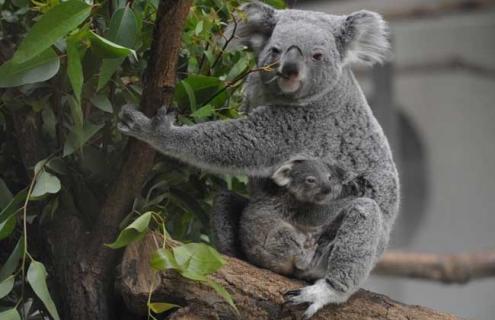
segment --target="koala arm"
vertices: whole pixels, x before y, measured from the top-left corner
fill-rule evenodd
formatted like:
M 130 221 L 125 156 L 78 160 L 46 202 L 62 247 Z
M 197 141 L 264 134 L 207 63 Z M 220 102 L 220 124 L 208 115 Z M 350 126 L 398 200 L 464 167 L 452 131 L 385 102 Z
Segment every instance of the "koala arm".
M 140 112 L 131 107 L 125 106 L 120 115 L 121 121 L 118 127 L 120 131 L 148 143 L 160 152 L 191 164 L 200 168 L 219 173 L 247 174 L 253 176 L 268 176 L 276 165 L 288 158 L 296 151 L 293 145 L 289 145 L 284 138 L 284 126 L 266 127 L 267 123 L 276 124 L 276 119 L 270 119 L 270 115 L 262 112 L 255 112 L 248 117 L 231 120 L 206 122 L 190 126 L 173 126 L 174 117 L 163 109 L 151 120 Z

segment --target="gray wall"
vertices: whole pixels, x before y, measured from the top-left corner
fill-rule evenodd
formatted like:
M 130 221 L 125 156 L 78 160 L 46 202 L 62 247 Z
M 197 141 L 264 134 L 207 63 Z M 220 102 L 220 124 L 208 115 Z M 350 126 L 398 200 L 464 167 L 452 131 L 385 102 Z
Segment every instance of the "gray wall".
M 415 155 L 409 154 L 402 167 L 402 184 L 407 185 L 403 203 L 410 203 L 402 212 L 391 246 L 423 252 L 451 253 L 490 248 L 495 248 L 495 43 L 495 9 L 485 9 L 471 12 L 462 11 L 441 13 L 428 17 L 392 20 L 391 27 L 394 43 L 394 68 L 393 95 L 395 107 L 410 121 L 421 141 L 421 154 L 426 166 L 422 172 L 426 179 L 428 194 L 419 198 L 414 172 L 405 172 L 414 168 Z M 371 278 L 366 287 L 389 295 L 406 303 L 426 305 L 439 310 L 448 311 L 467 318 L 491 320 L 495 318 L 495 279 L 487 279 L 460 286 L 449 286 L 433 283 L 400 279 Z M 406 11 L 417 5 L 438 5 L 439 1 L 382 1 L 299 1 L 297 7 L 336 13 L 349 13 L 354 10 L 370 9 L 385 13 Z M 420 212 L 415 212 L 410 204 L 414 202 L 425 203 Z M 369 77 L 361 77 L 366 91 L 370 86 Z M 403 145 L 408 143 L 408 135 L 399 140 Z M 394 152 L 398 153 L 402 148 L 396 144 Z M 450 4 L 456 1 L 443 1 Z

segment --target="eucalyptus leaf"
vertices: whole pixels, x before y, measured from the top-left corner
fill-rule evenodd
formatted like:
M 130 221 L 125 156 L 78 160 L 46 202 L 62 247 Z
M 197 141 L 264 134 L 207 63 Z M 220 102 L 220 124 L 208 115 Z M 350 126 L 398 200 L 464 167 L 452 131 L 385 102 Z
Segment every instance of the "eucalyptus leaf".
M 7 206 L 10 201 L 12 200 L 13 196 L 12 194 L 5 183 L 3 179 L 0 178 L 0 209 L 2 209 Z
M 215 290 L 215 292 L 223 298 L 229 305 L 233 307 L 236 312 L 238 312 L 238 310 L 232 298 L 232 297 L 225 288 L 218 283 L 212 280 L 208 280 L 206 283 Z
M 6 220 L 0 223 L 0 240 L 7 238 L 14 230 L 16 225 L 16 219 L 15 215 L 12 215 Z
M 181 306 L 175 304 L 158 302 L 152 302 L 148 303 L 148 306 L 152 312 L 159 314 L 165 312 L 174 308 L 180 308 Z
M 28 269 L 26 277 L 27 280 L 33 290 L 43 303 L 50 314 L 55 320 L 60 320 L 58 312 L 50 294 L 46 282 L 47 273 L 43 264 L 37 261 L 32 260 Z
M 20 62 L 17 62 L 10 60 L 0 66 L 0 88 L 11 87 L 34 83 L 47 80 L 53 77 L 58 71 L 60 67 L 60 61 L 53 49 L 49 48 L 35 56 L 31 56 L 31 59 Z
M 148 226 L 150 222 L 151 217 L 153 213 L 151 212 L 146 212 L 138 218 L 123 230 L 120 233 L 116 241 L 110 244 L 105 245 L 113 249 L 121 248 L 128 245 L 130 243 L 141 238 L 145 235 L 148 230 Z
M 91 49 L 99 56 L 103 58 L 113 58 L 126 57 L 132 55 L 137 59 L 136 54 L 134 50 L 117 44 L 91 31 L 90 34 L 91 45 Z
M 5 320 L 21 320 L 21 318 L 16 308 L 14 308 L 1 312 L 0 313 L 0 319 Z
M 0 282 L 0 299 L 1 299 L 8 295 L 11 291 L 13 287 L 15 282 L 15 278 L 14 275 L 12 275 Z
M 68 59 L 67 64 L 67 72 L 74 94 L 79 104 L 81 99 L 81 95 L 84 79 L 81 60 L 81 56 L 78 48 L 79 44 L 73 39 L 69 39 L 67 42 L 67 55 Z
M 76 28 L 80 24 L 89 16 L 92 7 L 80 0 L 70 0 L 65 2 L 61 2 L 46 13 L 35 23 L 19 46 L 12 59 L 12 62 L 17 64 L 25 62 L 33 58 L 53 45 L 57 40 Z
M 86 122 L 83 128 L 79 129 L 75 127 L 73 127 L 65 142 L 64 146 L 63 155 L 64 157 L 70 155 L 76 151 L 81 149 L 84 144 L 100 130 L 103 126 L 103 124 L 98 125 Z
M 151 261 L 150 263 L 152 267 L 158 270 L 175 269 L 180 271 L 180 267 L 175 259 L 173 252 L 169 249 L 162 248 L 157 250 L 152 254 Z
M 209 105 L 204 106 L 197 110 L 192 113 L 191 116 L 197 120 L 203 120 L 207 118 L 215 113 L 215 108 L 211 105 L 207 104 Z
M 11 253 L 7 260 L 3 265 L 0 270 L 0 281 L 4 280 L 5 279 L 15 272 L 19 263 L 20 258 L 21 259 L 23 251 L 24 251 L 24 244 L 22 236 L 18 241 L 14 249 Z
M 9 203 L 6 207 L 4 207 L 0 213 L 0 223 L 6 220 L 16 213 L 20 208 L 22 203 L 25 201 L 27 195 L 27 191 L 25 190 L 21 190 L 23 191 L 18 192 L 15 196 Z
M 100 94 L 98 94 L 91 98 L 91 101 L 95 107 L 96 106 L 99 109 L 105 112 L 112 113 L 113 111 L 112 105 L 110 101 L 106 95 Z
M 128 5 L 115 11 L 110 21 L 109 30 L 107 36 L 108 40 L 115 42 L 117 44 L 130 48 L 134 48 L 137 42 L 138 30 L 138 24 L 136 16 L 133 11 Z M 97 91 L 104 87 L 118 68 L 121 65 L 125 58 L 116 58 L 114 59 L 104 59 L 101 66 L 98 80 Z
M 36 177 L 36 181 L 30 197 L 37 198 L 41 197 L 47 194 L 54 194 L 59 192 L 61 188 L 61 184 L 59 179 L 55 176 L 48 172 L 44 170 Z
M 192 274 L 201 275 L 207 275 L 215 272 L 223 266 L 225 262 L 219 253 L 213 248 L 203 243 L 189 243 L 173 248 L 174 256 L 179 266 Z

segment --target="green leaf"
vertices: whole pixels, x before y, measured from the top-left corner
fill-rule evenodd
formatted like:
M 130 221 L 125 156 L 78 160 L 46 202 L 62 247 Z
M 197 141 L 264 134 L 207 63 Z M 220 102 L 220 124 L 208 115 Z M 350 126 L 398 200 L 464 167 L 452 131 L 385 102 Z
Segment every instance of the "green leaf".
M 102 37 L 91 31 L 90 36 L 92 46 L 91 47 L 96 54 L 104 58 L 113 58 L 126 57 L 131 54 L 137 59 L 135 51 L 131 49 L 117 44 L 109 40 Z
M 98 94 L 91 98 L 91 102 L 99 109 L 105 112 L 112 113 L 113 113 L 113 110 L 112 105 L 110 101 L 106 95 L 100 94 Z
M 27 190 L 23 190 L 19 192 L 16 195 L 9 203 L 0 213 L 0 222 L 2 222 L 6 220 L 16 213 L 19 209 L 21 205 L 25 200 L 27 195 Z
M 0 66 L 0 88 L 5 87 L 13 87 L 47 80 L 53 77 L 58 72 L 60 65 L 59 59 L 53 49 L 49 48 L 35 56 L 32 56 L 31 59 L 21 62 L 14 62 L 12 59 Z
M 0 223 L 0 240 L 7 238 L 14 230 L 16 225 L 16 219 L 15 215 L 12 215 L 6 220 L 5 221 Z
M 248 56 L 243 56 L 238 60 L 230 70 L 226 77 L 227 82 L 228 81 L 232 81 L 242 73 L 246 71 L 249 68 L 250 60 Z
M 13 308 L 6 311 L 0 312 L 0 319 L 5 320 L 21 320 L 21 318 L 18 312 L 15 308 Z
M 196 111 L 197 107 L 197 104 L 194 90 L 193 89 L 190 84 L 186 81 L 182 81 L 182 85 L 184 89 L 187 94 L 189 100 L 190 110 L 192 111 Z
M 46 14 L 42 15 L 40 20 L 35 23 L 19 46 L 12 59 L 13 62 L 19 64 L 27 61 L 31 59 L 47 49 L 59 39 L 68 33 L 73 30 L 89 16 L 92 7 L 80 0 L 70 0 L 62 3 L 49 10 Z
M 203 243 L 189 243 L 173 248 L 174 256 L 178 264 L 183 270 L 187 270 L 188 273 L 198 275 L 207 275 L 215 272 L 223 266 L 225 262 L 219 253 L 213 248 Z
M 15 278 L 14 275 L 12 275 L 0 282 L 0 299 L 1 299 L 9 294 L 13 287 L 15 282 Z
M 45 268 L 43 264 L 33 259 L 28 269 L 26 278 L 31 287 L 35 293 L 40 299 L 43 303 L 50 314 L 55 320 L 60 320 L 60 318 L 55 305 L 50 295 L 46 282 L 47 273 Z
M 203 30 L 203 23 L 204 23 L 203 21 L 199 21 L 196 25 L 194 33 L 196 34 L 194 35 L 199 35 Z
M 204 106 L 197 110 L 192 113 L 191 116 L 197 120 L 203 120 L 210 116 L 214 114 L 215 110 L 215 108 L 211 105 L 207 104 L 209 105 Z
M 179 270 L 180 268 L 176 260 L 175 259 L 173 252 L 169 249 L 162 248 L 155 251 L 151 258 L 151 262 L 150 263 L 152 267 L 158 270 L 174 269 Z
M 36 177 L 36 182 L 31 194 L 31 197 L 38 198 L 47 194 L 55 194 L 59 192 L 61 188 L 61 184 L 59 179 L 55 176 L 48 172 L 44 170 Z
M 152 303 L 148 303 L 148 308 L 149 306 L 150 310 L 157 314 L 165 312 L 174 308 L 180 308 L 181 306 L 175 304 L 158 302 L 150 302 Z
M 233 300 L 231 296 L 225 288 L 218 283 L 212 280 L 208 280 L 206 283 L 215 290 L 215 292 L 223 298 L 229 305 L 233 307 L 236 312 L 238 312 L 238 309 L 237 309 Z
M 111 19 L 107 36 L 108 40 L 115 42 L 116 44 L 131 48 L 135 47 L 137 41 L 138 29 L 138 24 L 137 19 L 133 11 L 130 7 L 127 6 L 116 10 Z M 124 60 L 124 58 L 117 58 L 113 59 L 103 59 L 100 71 L 97 88 L 97 91 L 104 87 Z
M 18 240 L 18 241 L 14 249 L 7 260 L 4 264 L 0 270 L 0 281 L 5 279 L 9 276 L 14 273 L 22 256 L 22 254 L 24 250 L 24 241 L 22 237 Z
M 153 213 L 151 212 L 146 212 L 138 218 L 132 223 L 123 230 L 120 233 L 116 241 L 110 244 L 105 245 L 111 248 L 114 249 L 120 248 L 126 246 L 130 243 L 143 237 L 147 231 L 150 220 Z
M 175 99 L 179 106 L 183 106 L 190 105 L 191 100 L 191 92 L 188 92 L 188 85 L 194 93 L 194 98 L 197 105 L 201 105 L 210 99 L 220 90 L 224 87 L 224 83 L 216 77 L 200 75 L 191 75 L 178 83 L 175 93 Z M 209 104 L 218 107 L 223 105 L 227 97 L 226 91 L 224 91 L 216 96 Z M 190 110 L 195 112 L 195 109 Z
M 5 183 L 3 179 L 0 178 L 0 209 L 2 209 L 7 206 L 10 201 L 12 200 L 13 196 L 12 194 Z
M 64 146 L 63 155 L 64 157 L 70 155 L 76 151 L 81 149 L 83 145 L 103 127 L 103 124 L 96 125 L 88 122 L 87 121 L 81 131 L 74 127 L 66 139 Z
M 67 40 L 67 59 L 68 57 L 67 66 L 67 73 L 76 99 L 80 104 L 81 97 L 81 93 L 84 80 L 81 59 L 81 57 L 78 46 L 79 46 L 78 42 L 77 42 L 72 39 Z

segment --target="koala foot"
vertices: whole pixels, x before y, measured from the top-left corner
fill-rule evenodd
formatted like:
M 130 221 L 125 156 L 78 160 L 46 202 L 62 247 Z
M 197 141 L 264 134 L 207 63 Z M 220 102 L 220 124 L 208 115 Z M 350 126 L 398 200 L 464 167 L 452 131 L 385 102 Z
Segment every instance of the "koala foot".
M 310 305 L 305 311 L 303 317 L 304 320 L 310 319 L 316 312 L 326 305 L 332 303 L 342 303 L 346 301 L 348 297 L 344 294 L 336 291 L 328 284 L 326 283 L 325 279 L 320 279 L 315 284 L 299 289 L 287 291 L 284 295 L 285 303 L 289 305 L 308 304 Z

